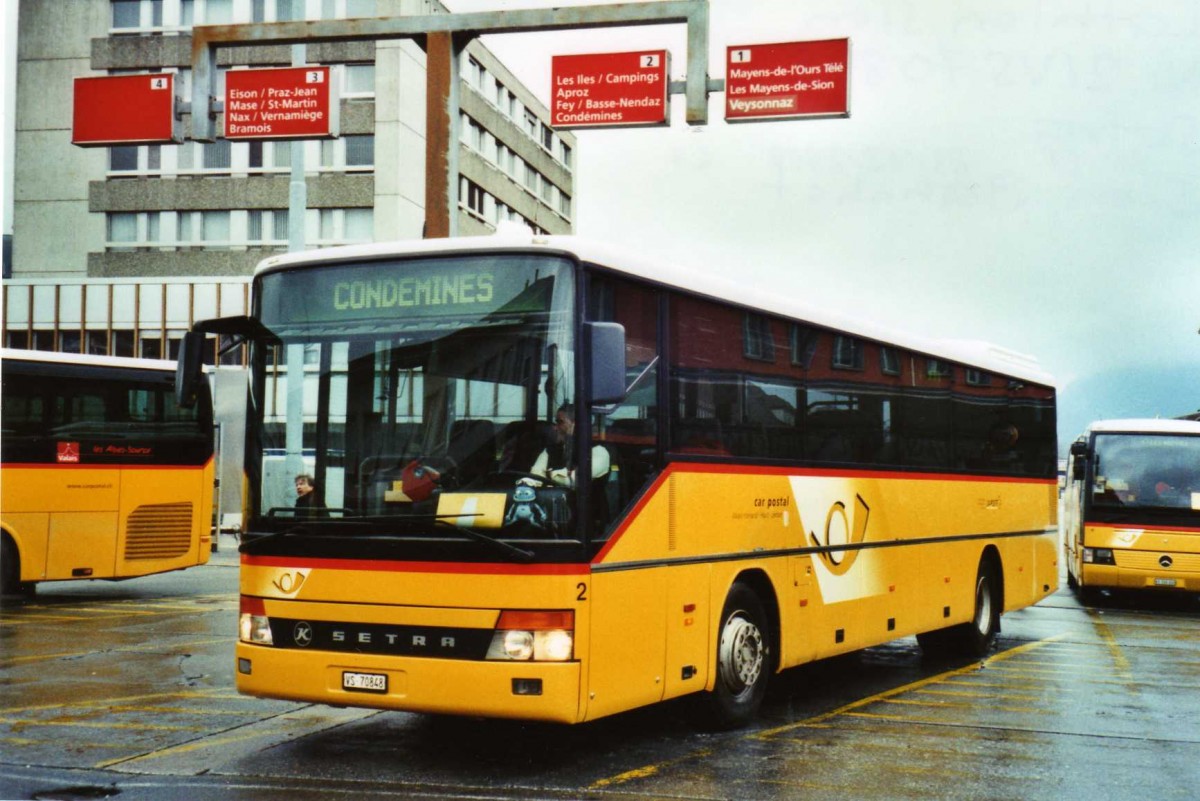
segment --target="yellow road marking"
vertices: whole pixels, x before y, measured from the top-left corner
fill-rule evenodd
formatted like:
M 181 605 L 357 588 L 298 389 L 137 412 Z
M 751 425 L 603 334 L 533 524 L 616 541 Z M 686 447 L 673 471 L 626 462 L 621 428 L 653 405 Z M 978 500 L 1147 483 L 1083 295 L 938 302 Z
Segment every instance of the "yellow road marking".
M 148 644 L 103 650 L 104 654 L 124 653 L 161 650 L 166 651 L 179 648 L 185 648 L 229 641 L 228 636 L 203 640 L 180 642 L 167 642 Z M 98 653 L 95 651 L 80 651 L 10 658 L 0 661 L 4 665 L 82 657 Z
M 1119 674 L 1124 681 L 1132 683 L 1133 679 L 1129 664 L 1111 630 L 1107 624 L 1096 610 L 1088 608 L 1087 613 L 1092 620 L 1097 632 L 1105 644 L 1109 652 Z
M 1004 661 L 1044 646 L 1067 635 L 1061 634 L 1038 641 L 1028 643 L 994 655 L 988 658 L 982 663 L 976 663 L 919 680 L 903 686 L 855 701 L 833 710 L 797 723 L 789 724 L 749 735 L 755 739 L 769 739 L 797 728 L 816 722 L 823 722 L 849 713 L 871 704 L 949 680 L 978 672 L 997 662 Z
M 112 723 L 93 721 L 47 720 L 0 718 L 0 724 L 11 725 L 19 729 L 41 726 L 55 726 L 89 728 L 176 731 L 206 731 L 205 727 L 141 723 Z
M 746 739 L 768 740 L 780 734 L 804 728 L 830 728 L 828 721 L 837 717 L 851 715 L 899 721 L 909 721 L 914 720 L 903 716 L 890 716 L 856 712 L 861 708 L 877 702 L 888 700 L 905 693 L 915 691 L 946 680 L 977 672 L 985 667 L 1037 649 L 1063 638 L 1067 634 L 1060 634 L 1016 647 L 989 657 L 982 663 L 976 663 L 910 683 L 901 687 L 855 701 L 833 710 L 798 722 L 746 735 Z M 657 774 L 665 768 L 710 755 L 712 751 L 705 749 L 671 760 L 645 766 L 594 782 L 589 789 L 601 789 Z

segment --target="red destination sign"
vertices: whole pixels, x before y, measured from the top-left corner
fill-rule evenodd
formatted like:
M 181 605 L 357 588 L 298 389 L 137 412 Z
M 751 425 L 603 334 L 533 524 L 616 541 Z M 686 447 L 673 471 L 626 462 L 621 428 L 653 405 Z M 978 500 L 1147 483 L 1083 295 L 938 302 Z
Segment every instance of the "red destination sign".
M 602 127 L 640 125 L 662 125 L 668 123 L 668 54 L 666 50 L 655 51 L 559 56 L 552 57 L 552 84 L 551 125 L 556 128 Z
M 181 142 L 182 138 L 175 115 L 175 75 L 171 73 L 132 75 L 79 77 L 74 80 L 72 143 L 81 146 L 101 146 L 119 144 L 169 144 Z
M 760 120 L 849 115 L 849 39 L 732 46 L 727 49 L 726 88 L 726 120 L 730 122 Z
M 328 66 L 234 70 L 227 71 L 224 107 L 224 137 L 232 140 L 253 139 L 327 138 L 337 136 L 337 96 L 331 85 L 331 72 Z

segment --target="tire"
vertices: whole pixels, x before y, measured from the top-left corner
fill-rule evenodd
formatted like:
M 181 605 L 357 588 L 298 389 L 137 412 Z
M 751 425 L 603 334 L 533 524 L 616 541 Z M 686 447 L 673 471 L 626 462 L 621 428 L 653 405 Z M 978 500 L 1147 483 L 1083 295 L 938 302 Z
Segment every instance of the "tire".
M 0 594 L 7 596 L 12 595 L 26 595 L 31 594 L 33 583 L 23 584 L 20 580 L 20 558 L 15 544 L 8 536 L 4 535 L 0 551 Z
M 713 690 L 705 696 L 704 721 L 716 729 L 729 729 L 742 726 L 754 719 L 765 695 L 771 671 L 771 636 L 765 611 L 756 593 L 743 583 L 733 585 L 722 611 L 716 657 L 716 673 Z
M 975 585 L 975 610 L 971 622 L 955 629 L 962 656 L 977 658 L 985 656 L 993 647 L 999 628 L 1000 609 L 1001 603 L 997 576 L 988 563 L 981 562 Z
M 1000 628 L 999 621 L 1001 608 L 999 574 L 987 560 L 981 560 L 975 584 L 974 610 L 971 622 L 917 635 L 918 644 L 926 655 L 939 658 L 950 657 L 981 658 L 991 651 Z

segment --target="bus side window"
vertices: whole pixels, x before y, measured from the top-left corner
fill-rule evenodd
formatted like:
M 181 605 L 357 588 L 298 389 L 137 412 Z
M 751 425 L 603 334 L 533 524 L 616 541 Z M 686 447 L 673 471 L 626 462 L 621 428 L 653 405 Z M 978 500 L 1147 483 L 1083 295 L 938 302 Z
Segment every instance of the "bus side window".
M 625 399 L 610 415 L 593 415 L 592 428 L 593 443 L 601 446 L 609 453 L 610 469 L 594 486 L 593 506 L 599 514 L 593 515 L 596 535 L 601 535 L 657 472 L 658 384 L 658 293 L 633 282 L 597 276 L 591 283 L 589 321 L 616 322 L 625 327 L 626 345 L 626 384 L 629 390 Z

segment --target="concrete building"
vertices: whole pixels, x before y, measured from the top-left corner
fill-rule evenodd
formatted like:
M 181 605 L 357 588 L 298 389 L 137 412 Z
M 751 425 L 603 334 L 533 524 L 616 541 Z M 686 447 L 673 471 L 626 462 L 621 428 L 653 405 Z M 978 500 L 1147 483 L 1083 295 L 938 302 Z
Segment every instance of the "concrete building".
M 292 148 L 303 148 L 307 190 L 306 247 L 421 237 L 425 218 L 425 62 L 423 50 L 410 40 L 308 45 L 307 63 L 339 65 L 341 137 L 331 140 L 299 142 L 229 142 L 82 148 L 71 145 L 73 79 L 83 75 L 177 72 L 184 99 L 190 97 L 192 25 L 439 13 L 447 9 L 435 0 L 21 0 L 18 19 L 12 252 L 4 283 L 3 322 L 5 346 L 157 357 L 174 357 L 176 340 L 193 321 L 218 314 L 246 313 L 248 277 L 263 256 L 287 249 L 289 181 Z M 538 232 L 569 233 L 573 228 L 575 137 L 550 129 L 548 110 L 477 40 L 462 55 L 459 233 L 485 235 L 506 219 L 524 222 Z M 221 69 L 291 65 L 290 46 L 222 50 Z

